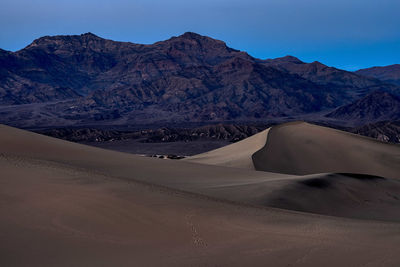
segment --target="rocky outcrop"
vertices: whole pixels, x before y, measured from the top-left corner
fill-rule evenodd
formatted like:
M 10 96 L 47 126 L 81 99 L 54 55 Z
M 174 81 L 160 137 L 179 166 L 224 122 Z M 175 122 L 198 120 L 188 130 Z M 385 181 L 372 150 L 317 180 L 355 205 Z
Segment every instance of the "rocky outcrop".
M 400 121 L 385 121 L 381 122 L 369 124 L 352 129 L 351 132 L 362 135 L 377 139 L 378 140 L 385 142 L 396 143 L 400 143 Z
M 222 140 L 234 142 L 244 139 L 261 131 L 268 127 L 265 125 L 252 126 L 246 125 L 235 125 L 231 124 L 227 125 L 221 124 L 209 125 L 193 128 L 167 128 L 149 129 L 132 131 L 126 130 L 95 129 L 93 128 L 59 128 L 40 130 L 36 131 L 39 133 L 57 138 L 77 142 L 99 142 L 119 140 L 140 139 L 139 141 L 145 143 L 173 142 L 180 141 L 213 140 Z

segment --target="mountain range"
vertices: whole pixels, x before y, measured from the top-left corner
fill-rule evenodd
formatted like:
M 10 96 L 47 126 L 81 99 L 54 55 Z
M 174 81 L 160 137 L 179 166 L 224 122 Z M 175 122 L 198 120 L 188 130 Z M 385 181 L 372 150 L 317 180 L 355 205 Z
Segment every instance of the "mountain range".
M 387 92 L 378 91 L 374 91 L 366 96 L 350 104 L 343 106 L 328 114 L 326 116 L 338 119 L 345 120 L 355 121 L 356 120 L 360 123 L 364 123 L 382 121 L 395 120 L 400 118 L 400 97 Z
M 400 85 L 400 64 L 394 64 L 392 65 L 380 67 L 375 67 L 363 69 L 356 71 L 356 73 L 362 75 L 376 78 L 386 82 L 395 84 Z
M 161 125 L 176 124 L 284 120 L 311 118 L 315 120 L 334 120 L 334 116 L 324 117 L 338 107 L 350 104 L 376 91 L 400 95 L 400 89 L 398 85 L 363 75 L 358 72 L 350 72 L 327 66 L 319 62 L 305 63 L 292 56 L 263 60 L 255 58 L 244 52 L 230 48 L 224 42 L 194 33 L 188 32 L 182 35 L 149 45 L 118 42 L 101 38 L 91 33 L 69 36 L 45 36 L 34 41 L 24 49 L 14 52 L 0 50 L 0 122 L 24 128 L 63 126 L 100 125 Z

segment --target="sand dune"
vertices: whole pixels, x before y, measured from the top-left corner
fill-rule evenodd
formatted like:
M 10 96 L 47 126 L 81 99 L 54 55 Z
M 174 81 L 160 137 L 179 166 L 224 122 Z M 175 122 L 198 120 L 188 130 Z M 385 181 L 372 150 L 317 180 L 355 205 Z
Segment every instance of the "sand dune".
M 295 183 L 289 183 L 273 193 L 268 195 L 268 199 L 264 199 L 265 205 L 315 213 L 353 218 L 394 221 L 400 222 L 400 180 L 372 176 L 349 174 L 329 174 L 312 177 L 302 178 Z
M 362 180 L 342 175 L 335 177 L 323 174 L 303 177 L 294 175 L 286 175 L 180 161 L 171 161 L 141 157 L 71 143 L 0 125 L 0 266 L 220 266 L 292 266 L 398 266 L 400 262 L 398 254 L 400 223 L 387 221 L 390 211 L 397 208 L 395 201 L 385 195 L 386 191 L 397 195 L 398 186 L 396 179 L 380 179 Z M 308 211 L 322 213 L 329 204 L 332 210 L 349 204 L 356 208 L 359 203 L 350 199 L 366 197 L 373 202 L 374 212 L 356 218 L 382 219 L 386 221 L 358 220 L 318 215 L 268 207 L 282 199 L 292 207 L 311 207 Z M 361 190 L 376 188 L 380 191 L 374 195 L 357 193 L 338 201 L 335 194 L 327 193 L 354 187 Z M 319 206 L 311 206 L 313 190 L 325 190 L 318 193 L 322 199 Z M 371 211 L 364 202 L 360 214 Z M 312 179 L 336 179 L 331 182 L 312 181 Z M 350 207 L 346 212 L 336 215 L 343 216 L 352 211 Z M 301 201 L 295 196 L 305 196 Z M 387 212 L 375 212 L 385 208 Z
M 255 168 L 253 163 L 252 156 L 255 152 L 263 148 L 265 145 L 270 127 L 268 129 L 236 143 L 211 151 L 186 158 L 185 160 L 188 161 L 205 164 L 225 166 L 239 168 L 250 169 L 254 170 Z
M 368 174 L 391 178 L 400 179 L 400 146 L 382 142 L 369 138 L 325 127 L 318 126 L 302 122 L 294 122 L 275 126 L 242 141 L 205 153 L 186 158 L 186 161 L 212 165 L 225 166 L 287 174 L 302 175 L 331 172 Z
M 303 176 L 295 176 L 275 178 L 268 178 L 261 180 L 245 183 L 228 183 L 225 185 L 213 186 L 209 188 L 207 194 L 212 194 L 223 198 L 230 199 L 259 206 L 279 208 L 333 216 L 371 220 L 395 221 L 400 222 L 400 180 L 380 177 L 351 174 L 318 174 Z
M 301 122 L 289 123 L 273 127 L 269 132 L 267 142 L 263 149 L 256 152 L 253 156 L 253 161 L 256 169 L 266 171 L 300 175 L 318 173 L 336 172 L 351 173 L 361 173 L 399 179 L 400 177 L 400 146 L 398 145 L 384 143 L 373 139 L 328 128 Z

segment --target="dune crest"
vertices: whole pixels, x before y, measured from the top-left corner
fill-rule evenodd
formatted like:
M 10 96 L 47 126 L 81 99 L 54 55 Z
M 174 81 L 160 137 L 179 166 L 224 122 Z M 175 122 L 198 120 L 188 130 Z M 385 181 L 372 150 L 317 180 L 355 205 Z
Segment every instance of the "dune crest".
M 254 163 L 253 165 L 252 155 L 257 151 L 261 149 L 265 146 L 270 128 L 265 130 L 250 137 L 233 144 L 214 150 L 200 154 L 189 157 L 183 160 L 192 162 L 211 165 L 215 165 L 231 167 L 247 169 L 255 170 Z
M 256 169 L 262 171 L 299 175 L 304 175 L 316 173 L 328 173 L 332 172 L 365 174 L 381 176 L 388 178 L 400 179 L 400 146 L 398 145 L 385 143 L 369 138 L 333 129 L 302 122 L 291 122 L 272 127 L 269 132 L 267 141 L 264 147 L 256 152 L 252 157 Z
M 349 173 L 374 175 L 397 179 L 400 178 L 400 146 L 381 142 L 373 139 L 333 129 L 302 122 L 292 122 L 271 127 L 257 134 L 236 143 L 214 150 L 184 159 L 190 162 L 239 168 L 284 174 L 299 175 L 305 175 L 319 173 Z

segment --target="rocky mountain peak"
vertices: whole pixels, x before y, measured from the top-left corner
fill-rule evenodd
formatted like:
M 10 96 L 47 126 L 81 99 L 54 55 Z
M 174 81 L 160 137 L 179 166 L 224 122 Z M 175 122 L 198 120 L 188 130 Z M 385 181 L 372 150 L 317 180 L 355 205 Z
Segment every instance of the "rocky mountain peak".
M 176 37 L 173 37 L 166 41 L 158 42 L 158 44 L 169 45 L 179 49 L 186 50 L 195 49 L 208 50 L 212 50 L 210 49 L 216 50 L 220 49 L 227 50 L 238 51 L 228 47 L 225 42 L 209 37 L 205 36 L 192 32 L 187 32 L 183 34 Z
M 206 37 L 196 33 L 192 32 L 186 32 L 181 35 L 177 37 L 179 38 L 192 39 L 198 40 L 203 38 L 207 38 Z
M 36 39 L 29 45 L 25 49 L 39 48 L 48 50 L 53 51 L 60 48 L 70 47 L 74 49 L 79 46 L 86 46 L 89 44 L 94 44 L 103 43 L 108 40 L 99 37 L 91 32 L 79 35 L 66 35 L 46 36 Z
M 273 59 L 269 59 L 265 60 L 266 62 L 277 63 L 288 63 L 299 64 L 303 64 L 304 62 L 297 58 L 293 56 L 289 55 L 286 56 Z
M 103 39 L 98 36 L 90 32 L 86 32 L 88 33 L 81 34 L 80 36 L 86 38 Z

